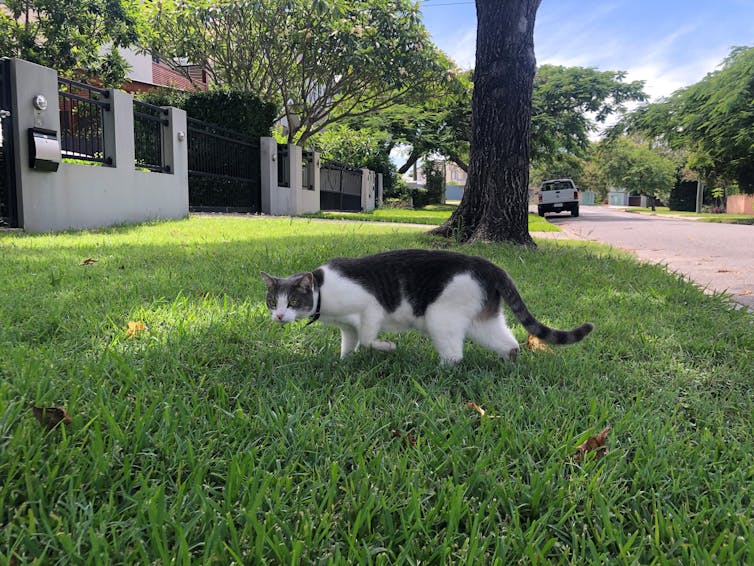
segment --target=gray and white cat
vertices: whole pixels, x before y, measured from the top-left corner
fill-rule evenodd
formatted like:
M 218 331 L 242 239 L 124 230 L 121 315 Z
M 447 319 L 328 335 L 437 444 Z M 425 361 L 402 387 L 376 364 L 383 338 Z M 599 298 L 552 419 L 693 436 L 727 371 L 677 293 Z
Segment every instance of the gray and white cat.
M 503 299 L 529 333 L 550 344 L 570 344 L 580 341 L 594 329 L 593 324 L 587 323 L 568 331 L 552 329 L 538 321 L 530 312 L 506 272 L 486 259 L 448 251 L 410 249 L 393 251 L 357 258 L 337 258 L 312 271 L 280 278 L 261 273 L 267 287 L 267 305 L 275 322 L 285 323 L 309 317 L 339 327 L 341 331 L 341 357 L 345 357 L 361 346 L 387 351 L 395 350 L 395 343 L 377 339 L 379 331 L 419 330 L 429 335 L 443 363 L 457 363 L 463 358 L 464 339 L 468 338 L 514 362 L 520 347 L 506 323 L 500 304 Z

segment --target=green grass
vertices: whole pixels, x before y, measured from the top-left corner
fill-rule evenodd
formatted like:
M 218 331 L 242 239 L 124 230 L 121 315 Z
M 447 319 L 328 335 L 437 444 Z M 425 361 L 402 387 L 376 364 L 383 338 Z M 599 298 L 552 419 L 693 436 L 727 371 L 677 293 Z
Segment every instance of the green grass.
M 669 215 L 688 218 L 693 218 L 702 221 L 717 223 L 743 224 L 748 225 L 754 224 L 754 216 L 749 215 L 737 214 L 701 213 L 682 211 L 672 211 L 666 207 L 657 207 L 653 212 L 651 208 L 637 207 L 633 207 L 625 209 L 626 212 L 648 214 Z
M 358 212 L 344 212 L 324 211 L 316 214 L 306 215 L 307 217 L 318 218 L 361 221 L 384 222 L 405 223 L 435 225 L 441 225 L 449 218 L 456 205 L 429 205 L 418 210 L 393 208 L 381 208 L 368 213 Z M 560 228 L 533 214 L 529 214 L 529 231 L 560 231 Z
M 625 255 L 588 244 L 541 241 L 537 251 L 501 245 L 451 246 L 490 258 L 508 269 L 532 309 L 543 321 L 565 328 L 591 319 L 598 328 L 582 343 L 547 354 L 524 351 L 514 366 L 473 345 L 459 367 L 442 367 L 425 337 L 401 334 L 394 354 L 364 351 L 340 362 L 338 332 L 321 324 L 277 326 L 268 319 L 259 270 L 282 274 L 309 269 L 336 255 L 356 255 L 399 247 L 441 245 L 414 229 L 374 223 L 339 224 L 299 220 L 198 217 L 184 221 L 53 235 L 0 233 L 0 518 L 0 564 L 207 564 L 314 563 L 437 564 L 750 563 L 754 562 L 753 433 L 754 320 L 750 313 L 731 310 L 724 297 L 707 295 L 657 266 L 639 265 Z M 569 458 L 577 445 L 612 422 L 608 456 L 575 464 Z M 30 415 L 31 404 L 66 406 L 74 421 L 69 427 L 45 432 Z M 147 330 L 132 339 L 126 333 L 128 321 L 143 321 Z M 473 400 L 498 418 L 480 417 L 464 405 Z

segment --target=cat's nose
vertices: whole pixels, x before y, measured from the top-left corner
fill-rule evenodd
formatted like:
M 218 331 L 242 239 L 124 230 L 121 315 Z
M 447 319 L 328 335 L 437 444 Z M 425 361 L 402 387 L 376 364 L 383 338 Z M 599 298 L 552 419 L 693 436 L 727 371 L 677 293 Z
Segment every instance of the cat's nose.
M 285 315 L 285 313 L 276 313 L 275 315 L 278 320 L 281 321 L 282 321 Z

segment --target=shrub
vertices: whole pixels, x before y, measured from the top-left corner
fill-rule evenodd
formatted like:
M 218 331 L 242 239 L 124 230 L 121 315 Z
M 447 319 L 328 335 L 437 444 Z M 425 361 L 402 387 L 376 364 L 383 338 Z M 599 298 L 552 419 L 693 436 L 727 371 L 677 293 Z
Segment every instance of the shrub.
M 185 110 L 189 117 L 218 125 L 235 131 L 252 138 L 270 136 L 272 125 L 276 117 L 276 105 L 262 101 L 257 95 L 248 92 L 216 90 L 188 92 L 169 89 L 158 89 L 138 96 L 138 100 L 160 106 L 173 106 Z

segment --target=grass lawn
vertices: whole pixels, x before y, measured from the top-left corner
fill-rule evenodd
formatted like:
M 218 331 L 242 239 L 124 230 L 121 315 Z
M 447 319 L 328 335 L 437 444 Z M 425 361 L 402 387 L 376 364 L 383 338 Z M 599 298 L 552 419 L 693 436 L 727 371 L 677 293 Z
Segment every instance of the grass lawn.
M 436 225 L 441 225 L 449 218 L 456 205 L 429 205 L 417 210 L 393 208 L 387 208 L 377 209 L 370 213 L 356 212 L 342 212 L 326 211 L 306 216 L 317 218 L 337 219 L 382 222 L 412 223 Z M 560 231 L 560 228 L 533 214 L 529 214 L 529 232 L 542 231 Z
M 536 316 L 561 328 L 592 320 L 597 328 L 584 342 L 549 353 L 523 351 L 516 365 L 500 362 L 492 353 L 470 345 L 459 367 L 442 367 L 426 338 L 404 333 L 394 354 L 362 351 L 340 362 L 338 331 L 318 324 L 279 326 L 268 320 L 260 269 L 279 275 L 313 268 L 332 256 L 438 244 L 417 230 L 376 223 L 337 224 L 303 220 L 197 217 L 184 221 L 53 235 L 0 233 L 0 514 L 0 564 L 147 564 L 374 563 L 378 564 L 645 563 L 752 563 L 754 559 L 754 426 L 754 316 L 730 309 L 722 296 L 707 296 L 677 276 L 594 244 L 542 241 L 537 251 L 492 244 L 455 248 L 488 257 L 508 269 Z M 571 461 L 576 445 L 612 422 L 606 457 Z M 74 422 L 46 432 L 33 418 L 30 405 L 64 405 Z M 465 406 L 471 400 L 488 411 L 484 417 Z M 128 331 L 128 322 L 142 322 L 144 330 Z M 515 334 L 524 342 L 525 332 L 516 323 Z
M 651 208 L 635 207 L 625 208 L 625 212 L 648 214 L 670 215 L 682 217 L 694 218 L 702 221 L 718 223 L 745 224 L 749 225 L 754 223 L 754 216 L 739 214 L 698 213 L 694 212 L 678 211 L 672 211 L 666 207 L 656 207 L 656 211 L 652 211 Z

